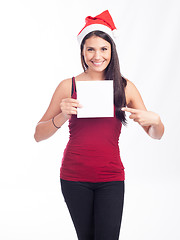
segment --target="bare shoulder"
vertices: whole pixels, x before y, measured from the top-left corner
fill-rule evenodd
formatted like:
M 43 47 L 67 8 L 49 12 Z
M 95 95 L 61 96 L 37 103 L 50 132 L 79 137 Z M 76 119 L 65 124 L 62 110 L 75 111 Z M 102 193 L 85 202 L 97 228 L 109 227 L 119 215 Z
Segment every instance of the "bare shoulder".
M 130 104 L 132 100 L 132 96 L 134 95 L 137 90 L 136 86 L 129 80 L 126 78 L 125 78 L 127 82 L 127 84 L 125 88 L 126 102 L 128 107 L 129 105 Z
M 125 91 L 129 92 L 130 91 L 136 91 L 137 89 L 134 83 L 129 80 L 126 78 L 125 78 L 127 82 L 127 84 L 125 90 Z
M 60 82 L 55 90 L 51 100 L 48 108 L 43 116 L 40 121 L 46 121 L 50 119 L 54 116 L 55 116 L 61 112 L 60 106 L 61 100 L 67 98 L 71 98 L 71 93 L 72 79 L 70 78 L 63 80 Z
M 132 108 L 141 109 L 142 109 L 146 110 L 146 108 L 144 104 L 143 100 L 140 94 L 140 93 L 134 83 L 127 79 L 126 78 L 127 84 L 125 88 L 125 91 L 127 106 Z
M 55 94 L 57 94 L 62 97 L 62 96 L 65 97 L 71 97 L 71 92 L 72 82 L 72 78 L 68 78 L 63 80 L 62 80 L 57 87 L 55 91 Z

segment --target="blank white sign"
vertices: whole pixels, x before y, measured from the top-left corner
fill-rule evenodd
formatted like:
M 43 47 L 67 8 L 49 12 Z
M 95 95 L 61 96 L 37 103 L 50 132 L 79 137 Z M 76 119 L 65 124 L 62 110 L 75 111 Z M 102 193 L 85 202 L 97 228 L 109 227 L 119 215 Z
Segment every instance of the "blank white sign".
M 77 109 L 77 118 L 87 118 L 108 117 L 114 117 L 114 106 L 113 85 L 113 80 L 99 80 L 95 81 L 78 81 L 76 82 L 77 94 L 77 99 L 83 107 Z

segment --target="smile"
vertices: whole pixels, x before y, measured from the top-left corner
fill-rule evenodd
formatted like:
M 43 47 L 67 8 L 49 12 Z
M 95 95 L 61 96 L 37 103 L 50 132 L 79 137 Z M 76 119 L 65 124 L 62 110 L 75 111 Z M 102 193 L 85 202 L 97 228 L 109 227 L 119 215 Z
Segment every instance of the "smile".
M 96 62 L 92 61 L 93 64 L 98 67 L 102 65 L 105 61 L 106 60 L 100 62 Z

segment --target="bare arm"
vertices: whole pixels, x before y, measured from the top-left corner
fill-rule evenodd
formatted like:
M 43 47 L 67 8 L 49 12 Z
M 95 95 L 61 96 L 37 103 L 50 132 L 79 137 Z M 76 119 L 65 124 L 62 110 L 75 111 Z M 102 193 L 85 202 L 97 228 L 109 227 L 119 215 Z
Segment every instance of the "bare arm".
M 47 139 L 53 135 L 53 134 L 59 129 L 55 127 L 52 122 L 52 117 L 50 120 L 44 121 L 40 121 L 37 125 L 35 131 L 34 137 L 37 142 L 39 142 L 43 140 Z M 60 113 L 54 117 L 54 122 L 55 122 L 57 126 L 61 127 L 68 119 L 65 118 L 62 113 Z
M 133 83 L 128 80 L 127 81 L 127 85 L 125 91 L 127 103 L 128 108 L 123 108 L 122 110 L 132 113 L 129 117 L 129 118 L 134 120 L 134 121 L 139 123 L 150 137 L 157 139 L 161 139 L 163 135 L 164 131 L 164 126 L 162 122 L 161 121 L 160 116 L 156 113 L 147 110 L 145 106 L 141 96 L 139 92 Z
M 44 115 L 38 123 L 36 127 L 34 137 L 37 142 L 44 140 L 52 136 L 58 129 L 53 124 L 52 119 L 54 116 L 54 122 L 56 126 L 60 127 L 70 118 L 72 114 L 77 114 L 77 107 L 79 107 L 78 101 L 76 99 L 72 99 L 71 96 L 71 79 L 66 79 L 68 80 L 64 80 L 59 84 L 54 93 L 49 106 L 47 110 Z

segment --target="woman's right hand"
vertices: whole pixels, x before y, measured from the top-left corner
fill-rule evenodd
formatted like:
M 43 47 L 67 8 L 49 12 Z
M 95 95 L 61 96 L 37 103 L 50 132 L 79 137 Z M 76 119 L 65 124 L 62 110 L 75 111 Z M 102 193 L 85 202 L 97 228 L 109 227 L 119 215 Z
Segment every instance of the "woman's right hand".
M 82 107 L 77 99 L 69 98 L 65 98 L 64 100 L 63 98 L 60 104 L 60 107 L 63 115 L 68 119 L 70 119 L 72 115 L 72 114 L 76 114 L 77 116 L 77 110 L 78 106 L 80 108 Z

